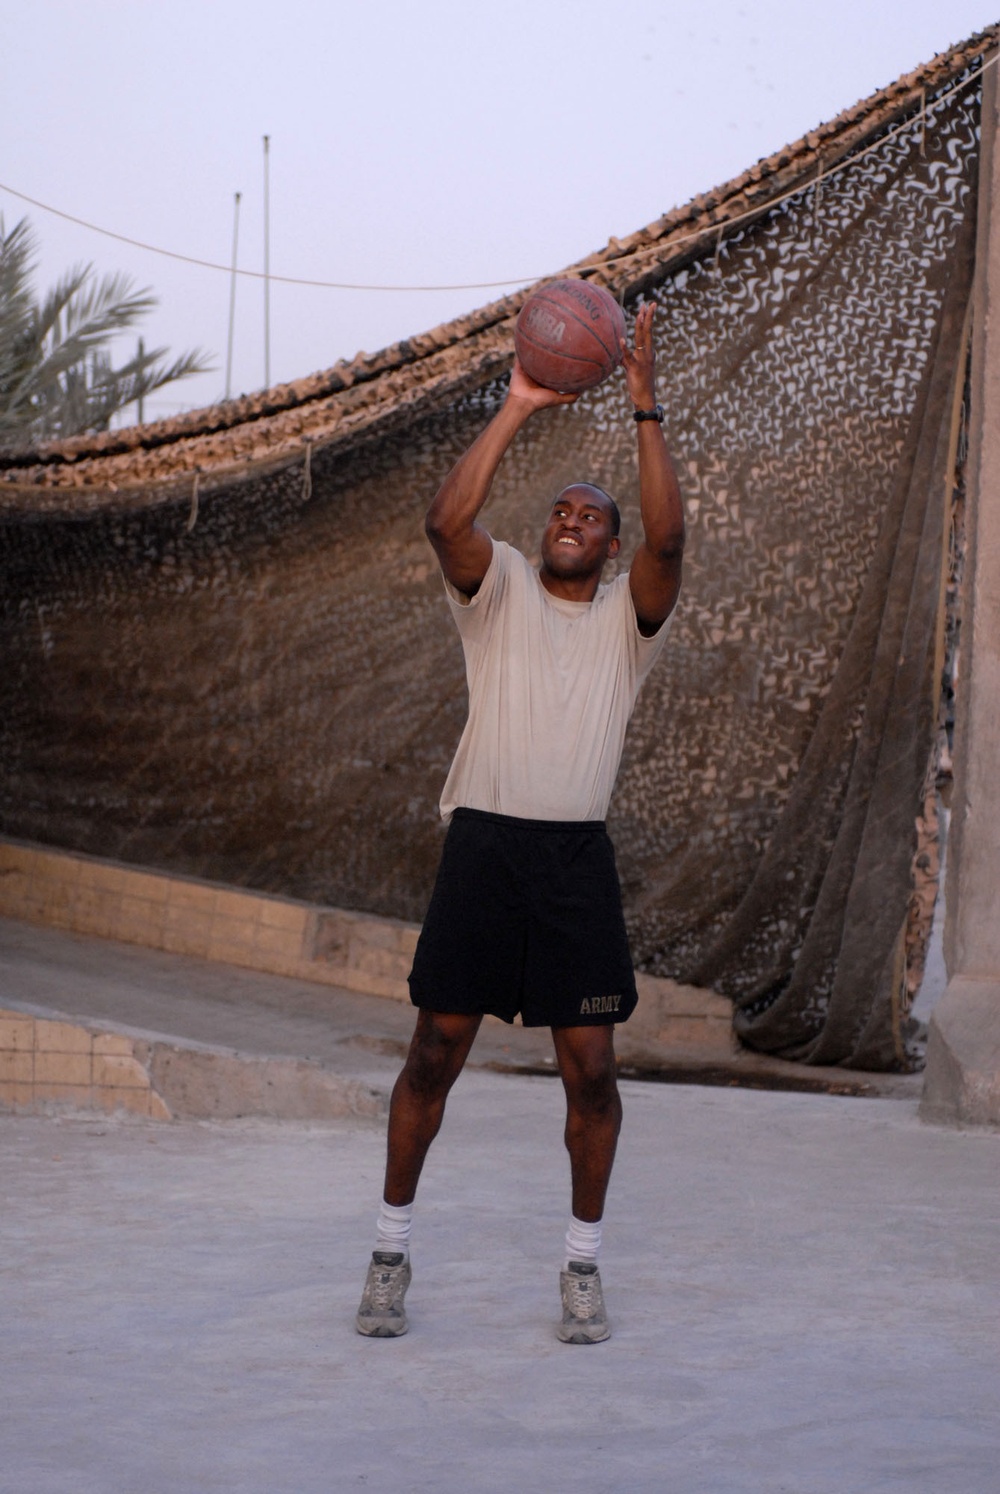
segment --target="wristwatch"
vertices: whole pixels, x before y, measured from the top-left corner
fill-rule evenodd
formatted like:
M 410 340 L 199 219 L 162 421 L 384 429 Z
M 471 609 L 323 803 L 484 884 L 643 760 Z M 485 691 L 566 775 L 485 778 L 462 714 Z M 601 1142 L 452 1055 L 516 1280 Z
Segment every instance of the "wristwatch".
M 633 419 L 638 422 L 654 420 L 661 424 L 663 423 L 665 413 L 662 405 L 658 404 L 653 409 L 649 410 L 634 409 L 633 413 Z

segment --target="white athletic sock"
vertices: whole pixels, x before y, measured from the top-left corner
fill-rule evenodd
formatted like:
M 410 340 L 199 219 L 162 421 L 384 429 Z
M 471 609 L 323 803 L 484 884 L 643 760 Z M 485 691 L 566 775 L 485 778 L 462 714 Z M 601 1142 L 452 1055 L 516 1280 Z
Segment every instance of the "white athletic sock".
M 602 1225 L 601 1221 L 589 1222 L 579 1220 L 572 1215 L 565 1239 L 566 1257 L 565 1267 L 572 1261 L 581 1261 L 597 1263 L 601 1243 Z
M 401 1252 L 408 1258 L 414 1203 L 403 1206 L 391 1206 L 382 1200 L 378 1217 L 376 1251 Z

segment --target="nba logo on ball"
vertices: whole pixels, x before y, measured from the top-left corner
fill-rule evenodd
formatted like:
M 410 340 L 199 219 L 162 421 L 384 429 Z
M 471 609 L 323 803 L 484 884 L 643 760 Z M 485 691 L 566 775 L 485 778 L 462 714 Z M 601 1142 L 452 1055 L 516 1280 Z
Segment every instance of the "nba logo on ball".
M 626 333 L 625 317 L 616 299 L 602 287 L 585 281 L 562 279 L 540 288 L 529 296 L 522 307 L 515 326 L 515 347 L 519 363 L 535 382 L 563 393 L 578 393 L 602 383 L 622 361 L 621 343 Z
M 525 325 L 526 334 L 544 344 L 550 346 L 561 344 L 567 326 L 564 321 L 558 319 L 545 305 L 538 302 L 529 304 L 526 308 Z

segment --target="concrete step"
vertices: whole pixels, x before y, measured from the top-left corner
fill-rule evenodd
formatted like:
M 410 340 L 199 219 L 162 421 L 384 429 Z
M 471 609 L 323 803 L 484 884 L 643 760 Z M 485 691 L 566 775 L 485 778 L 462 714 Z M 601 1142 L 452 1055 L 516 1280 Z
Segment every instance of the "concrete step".
M 0 1107 L 12 1111 L 98 1110 L 109 1114 L 123 1111 L 156 1120 L 193 1119 L 226 1120 L 257 1116 L 288 1120 L 327 1120 L 352 1115 L 380 1119 L 387 1111 L 387 1095 L 381 1090 L 327 1071 L 314 1061 L 249 1054 L 163 1039 L 154 1035 L 74 1021 L 62 1015 L 41 1010 L 0 1008 L 0 1051 L 6 1076 L 0 1083 Z

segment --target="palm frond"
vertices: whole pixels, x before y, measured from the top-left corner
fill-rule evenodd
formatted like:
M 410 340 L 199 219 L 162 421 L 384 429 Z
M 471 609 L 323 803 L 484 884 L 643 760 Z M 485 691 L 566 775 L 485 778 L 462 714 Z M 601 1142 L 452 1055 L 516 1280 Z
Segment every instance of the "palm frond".
M 139 353 L 115 369 L 107 344 L 151 311 L 158 303 L 150 288 L 136 288 L 130 276 L 116 272 L 98 277 L 91 265 L 77 265 L 64 274 L 40 301 L 35 300 L 31 284 L 36 261 L 35 239 L 25 218 L 7 234 L 0 216 L 0 445 L 9 448 L 106 428 L 115 412 L 172 382 L 213 368 L 211 360 L 197 348 L 168 362 L 166 348 Z
M 35 264 L 35 245 L 26 220 L 19 222 L 8 234 L 0 214 L 0 401 L 4 399 L 5 392 L 19 381 L 30 339 L 30 330 L 34 306 L 29 280 Z

